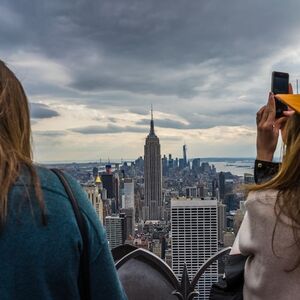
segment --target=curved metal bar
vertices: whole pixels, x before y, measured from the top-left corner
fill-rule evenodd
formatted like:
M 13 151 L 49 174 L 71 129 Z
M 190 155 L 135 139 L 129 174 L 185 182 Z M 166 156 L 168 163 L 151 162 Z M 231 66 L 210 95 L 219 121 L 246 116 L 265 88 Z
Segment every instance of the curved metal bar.
M 126 244 L 125 244 L 112 249 L 111 252 L 115 263 L 121 259 L 126 255 L 138 249 L 139 248 L 132 245 Z
M 221 257 L 229 253 L 231 249 L 231 247 L 227 247 L 218 252 L 204 263 L 200 268 L 194 277 L 191 283 L 191 286 L 194 288 L 199 280 L 200 278 L 210 265 L 220 258 Z
M 181 289 L 180 288 L 180 284 L 175 274 L 171 268 L 161 259 L 157 256 L 151 252 L 141 248 L 139 248 L 129 253 L 122 258 L 118 261 L 117 261 L 115 265 L 116 269 L 118 269 L 131 259 L 137 259 L 144 260 L 148 261 L 165 276 L 174 287 L 177 290 Z
M 172 295 L 174 295 L 178 297 L 178 299 L 183 300 L 185 300 L 183 295 L 179 292 L 176 290 L 175 289 L 172 293 Z
M 187 299 L 188 300 L 192 300 L 194 297 L 199 296 L 200 293 L 197 291 L 196 290 L 192 291 L 192 292 L 188 294 Z

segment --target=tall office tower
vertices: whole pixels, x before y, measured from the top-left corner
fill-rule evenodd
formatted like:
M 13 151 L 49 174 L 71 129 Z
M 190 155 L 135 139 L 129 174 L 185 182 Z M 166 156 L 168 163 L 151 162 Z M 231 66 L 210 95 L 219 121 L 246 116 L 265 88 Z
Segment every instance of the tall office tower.
M 144 170 L 145 192 L 145 206 L 143 210 L 143 216 L 144 220 L 160 220 L 162 217 L 162 175 L 161 156 L 159 139 L 156 135 L 154 129 L 153 112 L 151 109 L 151 123 L 150 132 L 146 139 L 146 142 L 144 148 Z
M 96 211 L 101 223 L 103 223 L 103 210 L 104 212 L 103 202 L 101 198 L 101 195 L 98 186 L 84 186 L 84 189 L 87 193 L 88 197 Z
M 224 202 L 225 194 L 225 174 L 222 172 L 220 172 L 219 175 L 219 186 L 220 200 Z
M 193 158 L 192 165 L 192 169 L 195 173 L 200 172 L 200 167 L 201 169 L 200 162 L 200 158 L 195 158 L 194 160 Z
M 107 192 L 107 199 L 113 199 L 115 197 L 114 190 L 114 181 L 113 174 L 109 174 L 106 173 L 102 174 L 101 175 L 101 179 L 103 186 L 104 190 L 105 188 Z
M 218 182 L 216 178 L 213 178 L 212 180 L 211 187 L 212 193 L 212 197 L 217 197 Z
M 134 182 L 132 178 L 125 178 L 124 181 L 124 192 L 125 204 L 123 208 L 134 208 Z
M 106 191 L 106 196 L 109 201 L 111 208 L 113 213 L 117 213 L 119 210 L 120 194 L 119 187 L 120 183 L 118 173 L 112 173 L 112 168 L 110 164 L 106 164 L 106 170 L 105 172 L 101 174 L 101 179 L 103 187 Z
M 196 199 L 190 200 L 181 198 L 181 199 L 171 199 L 171 222 L 172 244 L 172 269 L 180 279 L 182 273 L 185 262 L 191 279 L 194 276 L 201 266 L 207 260 L 218 251 L 218 215 L 217 200 L 206 200 Z M 208 299 L 212 283 L 218 282 L 218 264 L 214 263 L 202 276 L 197 285 L 197 288 L 200 293 L 198 299 Z
M 218 204 L 218 239 L 221 244 L 225 243 L 224 242 L 224 233 L 226 229 L 227 225 L 226 214 L 226 205 L 219 201 Z
M 109 244 L 110 249 L 112 249 L 123 244 L 124 244 L 126 237 L 126 230 L 125 217 L 124 213 L 119 215 L 107 216 L 105 219 L 105 225 L 107 237 Z
M 183 145 L 183 152 L 184 166 L 186 167 L 188 165 L 187 154 L 187 146 L 185 145 Z
M 122 208 L 120 211 L 121 214 L 125 214 L 125 240 L 129 238 L 129 236 L 133 237 L 135 232 L 135 220 L 134 209 L 130 208 Z
M 168 173 L 168 160 L 165 154 L 162 159 L 162 175 L 166 177 Z
M 174 168 L 178 168 L 179 164 L 179 160 L 176 156 L 176 160 L 175 158 L 173 165 Z
M 172 154 L 169 154 L 168 167 L 169 169 L 173 169 L 174 165 L 173 166 L 174 162 L 174 161 L 172 157 Z
M 179 161 L 179 168 L 180 170 L 184 169 L 185 165 L 184 163 L 184 159 L 182 158 L 180 158 Z
M 141 155 L 137 160 L 135 160 L 136 171 L 137 169 L 139 172 L 143 172 L 144 170 L 144 161 Z
M 120 210 L 126 214 L 127 231 L 127 235 L 132 235 L 134 234 L 135 224 L 135 207 L 134 186 L 134 182 L 132 178 L 125 178 L 124 181 L 124 205 L 122 210 Z
M 115 198 L 115 208 L 116 212 L 120 212 L 119 211 L 121 204 L 120 186 L 120 181 L 118 173 L 115 173 L 114 176 L 113 186 Z
M 203 173 L 210 174 L 211 172 L 211 168 L 208 162 L 202 162 L 201 167 L 201 172 Z

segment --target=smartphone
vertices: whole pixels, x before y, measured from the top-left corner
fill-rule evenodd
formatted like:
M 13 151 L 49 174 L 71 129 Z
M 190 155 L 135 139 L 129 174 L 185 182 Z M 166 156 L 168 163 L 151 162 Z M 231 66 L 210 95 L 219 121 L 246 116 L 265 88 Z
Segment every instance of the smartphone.
M 275 95 L 278 94 L 288 94 L 289 92 L 289 75 L 288 73 L 272 71 L 272 79 L 271 90 Z M 282 116 L 284 111 L 288 110 L 288 108 L 286 104 L 277 99 L 275 99 L 276 111 L 276 118 L 278 118 Z

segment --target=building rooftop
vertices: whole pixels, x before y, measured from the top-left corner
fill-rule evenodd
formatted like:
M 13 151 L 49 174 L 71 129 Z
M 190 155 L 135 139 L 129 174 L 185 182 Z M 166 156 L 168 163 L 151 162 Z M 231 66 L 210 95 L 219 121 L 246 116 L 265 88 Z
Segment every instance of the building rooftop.
M 193 206 L 216 206 L 218 201 L 216 199 L 212 200 L 206 200 L 208 199 L 203 200 L 203 198 L 189 198 L 182 197 L 178 198 L 173 198 L 171 199 L 171 203 L 172 207 L 176 207 Z

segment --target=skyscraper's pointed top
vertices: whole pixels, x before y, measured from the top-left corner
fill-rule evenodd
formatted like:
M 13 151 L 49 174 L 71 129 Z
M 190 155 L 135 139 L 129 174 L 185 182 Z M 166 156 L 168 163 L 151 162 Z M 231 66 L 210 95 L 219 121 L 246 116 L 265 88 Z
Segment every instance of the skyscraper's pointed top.
M 153 120 L 153 104 L 151 104 L 151 120 Z
M 151 103 L 151 121 L 150 126 L 151 124 L 150 131 L 150 135 L 155 135 L 154 128 L 153 112 L 153 106 Z

